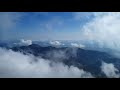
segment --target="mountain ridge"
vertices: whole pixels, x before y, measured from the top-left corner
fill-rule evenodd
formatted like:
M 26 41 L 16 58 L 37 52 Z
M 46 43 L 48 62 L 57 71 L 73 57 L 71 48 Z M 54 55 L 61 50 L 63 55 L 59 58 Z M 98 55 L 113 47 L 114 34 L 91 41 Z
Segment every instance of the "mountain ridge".
M 91 74 L 97 75 L 97 77 L 102 77 L 100 76 L 104 77 L 104 74 L 102 73 L 100 68 L 102 60 L 103 61 L 109 63 L 114 63 L 120 71 L 120 67 L 118 63 L 120 63 L 120 59 L 118 58 L 113 57 L 106 53 L 107 52 L 103 52 L 92 50 L 87 50 L 75 47 L 76 48 L 72 47 L 55 47 L 51 46 L 43 47 L 39 45 L 35 44 L 31 44 L 33 45 L 26 46 L 22 46 L 10 48 L 11 49 L 14 51 L 19 52 L 21 52 L 25 54 L 31 54 L 38 57 L 40 56 L 42 58 L 54 61 L 55 62 L 62 62 L 67 65 L 70 66 L 72 65 L 90 72 L 94 72 Z

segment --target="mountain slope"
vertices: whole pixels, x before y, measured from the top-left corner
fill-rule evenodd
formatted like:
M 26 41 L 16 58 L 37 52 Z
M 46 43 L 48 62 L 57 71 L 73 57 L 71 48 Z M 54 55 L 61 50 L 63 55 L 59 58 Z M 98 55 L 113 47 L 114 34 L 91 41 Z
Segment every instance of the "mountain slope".
M 109 63 L 115 63 L 113 64 L 117 66 L 116 67 L 120 70 L 120 59 L 113 57 L 108 54 L 104 52 L 94 51 L 90 50 L 86 50 L 79 48 L 62 47 L 54 47 L 50 46 L 46 47 L 42 47 L 36 44 L 31 44 L 33 45 L 25 46 L 16 47 L 10 48 L 14 51 L 21 52 L 25 54 L 33 54 L 33 55 L 38 57 L 39 56 L 45 59 L 47 59 L 51 60 L 55 62 L 64 62 L 62 63 L 69 65 L 67 66 L 73 65 L 79 68 L 81 68 L 92 73 L 94 75 L 98 77 L 105 77 L 105 75 L 101 72 L 101 68 L 100 68 L 102 60 L 103 61 Z

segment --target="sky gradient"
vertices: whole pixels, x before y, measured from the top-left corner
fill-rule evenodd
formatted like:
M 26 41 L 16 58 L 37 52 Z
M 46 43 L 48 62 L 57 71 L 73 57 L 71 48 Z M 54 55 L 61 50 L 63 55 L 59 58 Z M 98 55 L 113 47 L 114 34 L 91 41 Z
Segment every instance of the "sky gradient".
M 85 12 L 0 12 L 0 39 L 3 40 L 8 40 L 23 39 L 40 40 L 57 40 L 55 39 L 62 40 L 69 40 L 73 39 L 74 40 L 79 39 L 79 32 L 82 27 L 93 18 L 93 13 Z

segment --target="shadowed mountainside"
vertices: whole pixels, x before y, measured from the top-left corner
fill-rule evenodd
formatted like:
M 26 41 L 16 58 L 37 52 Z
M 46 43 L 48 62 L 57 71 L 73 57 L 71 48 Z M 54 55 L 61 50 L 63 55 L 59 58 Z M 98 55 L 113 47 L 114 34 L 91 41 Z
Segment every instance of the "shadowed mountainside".
M 113 63 L 120 71 L 120 60 L 117 58 L 113 57 L 108 54 L 104 52 L 94 51 L 90 50 L 86 50 L 79 48 L 62 47 L 51 47 L 53 46 L 43 47 L 36 44 L 33 44 L 28 46 L 22 46 L 10 48 L 14 51 L 18 52 L 22 52 L 24 54 L 31 54 L 35 56 L 39 57 L 39 56 L 45 59 L 51 60 L 55 62 L 62 62 L 67 65 L 69 66 L 72 65 L 90 72 L 95 76 L 98 77 L 105 77 L 105 75 L 101 72 L 101 68 L 100 68 L 102 60 L 103 61 L 107 63 Z

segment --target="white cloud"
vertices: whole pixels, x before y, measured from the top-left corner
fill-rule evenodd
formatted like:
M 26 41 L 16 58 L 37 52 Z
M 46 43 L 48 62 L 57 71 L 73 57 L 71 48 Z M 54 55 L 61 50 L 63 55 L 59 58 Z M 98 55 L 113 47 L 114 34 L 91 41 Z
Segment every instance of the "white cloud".
M 86 46 L 84 45 L 75 43 L 71 43 L 71 46 L 80 48 L 84 48 Z
M 53 45 L 59 45 L 57 46 L 61 45 L 65 45 L 58 41 L 50 41 L 50 44 Z
M 32 40 L 27 40 L 21 39 L 21 42 L 20 43 L 24 45 L 31 45 L 32 44 Z
M 101 69 L 104 74 L 109 78 L 119 78 L 120 77 L 119 70 L 116 68 L 115 68 L 114 64 L 110 63 L 110 64 L 103 62 L 102 63 Z
M 22 46 L 27 46 L 32 44 L 32 40 L 27 40 L 21 39 L 19 43 L 14 43 L 14 44 Z
M 44 78 L 57 78 L 55 77 L 62 78 L 60 77 L 66 78 L 64 77 L 69 78 L 75 78 L 79 77 L 84 78 L 88 78 L 93 77 L 90 73 L 86 72 L 81 69 L 79 69 L 76 67 L 72 66 L 68 67 L 69 66 L 62 64 L 64 63 L 56 63 L 52 62 L 49 60 L 47 60 L 40 58 L 35 57 L 31 55 L 24 55 L 21 53 L 15 52 L 11 50 L 7 50 L 0 48 L 0 77 L 4 77 L 9 78 L 14 77 L 27 78 L 31 77 L 29 78 L 35 78 L 39 77 Z M 37 59 L 37 62 L 33 61 L 36 59 Z
M 80 37 L 81 35 L 85 41 L 86 39 L 87 43 L 88 43 L 92 41 L 94 41 L 98 43 L 100 47 L 105 47 L 113 49 L 117 51 L 118 49 L 120 52 L 119 46 L 120 48 L 120 35 L 119 37 L 120 33 L 120 12 L 103 12 L 105 13 L 100 12 L 96 12 L 92 14 L 96 17 L 90 21 L 86 24 L 84 25 L 80 33 Z

